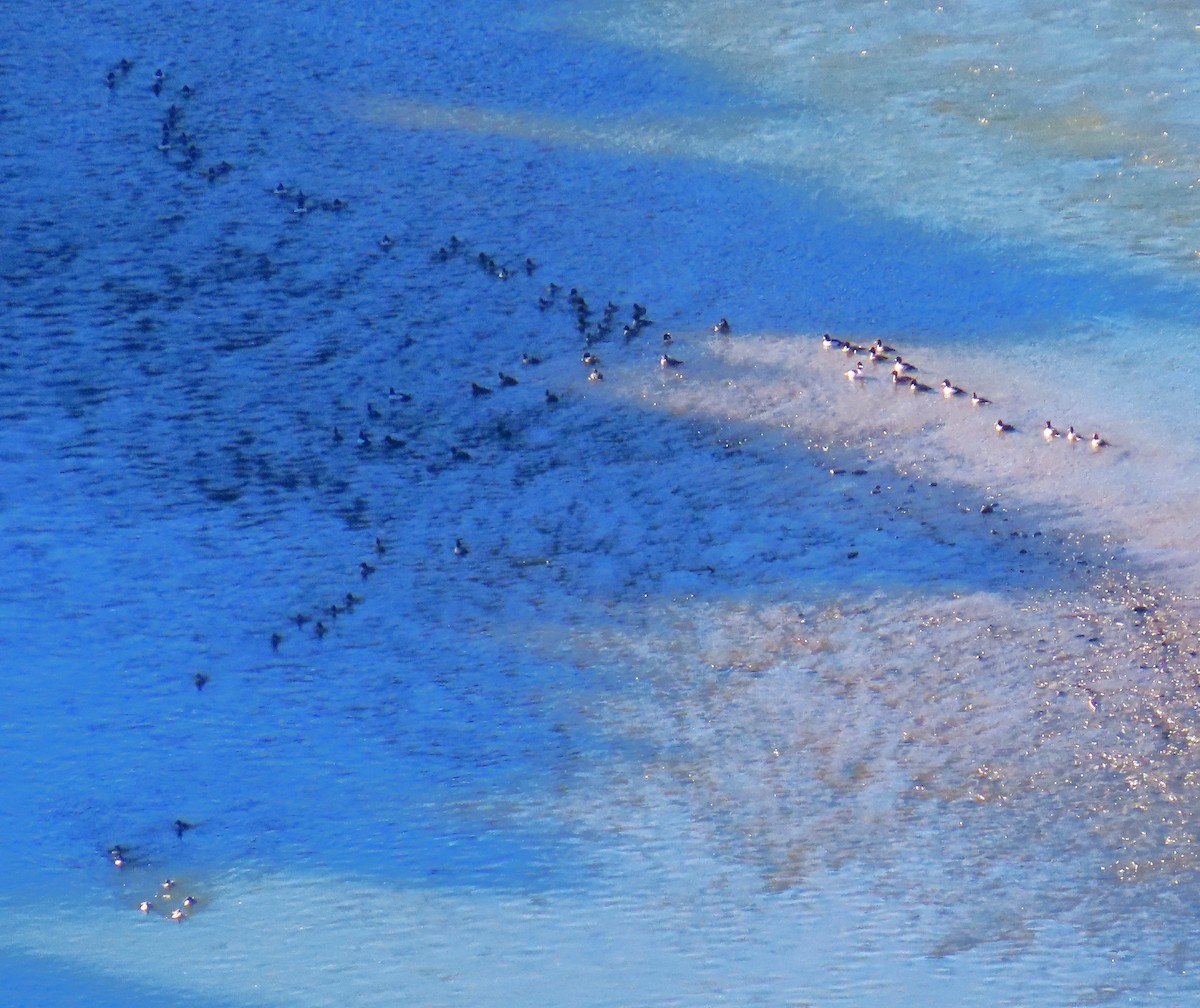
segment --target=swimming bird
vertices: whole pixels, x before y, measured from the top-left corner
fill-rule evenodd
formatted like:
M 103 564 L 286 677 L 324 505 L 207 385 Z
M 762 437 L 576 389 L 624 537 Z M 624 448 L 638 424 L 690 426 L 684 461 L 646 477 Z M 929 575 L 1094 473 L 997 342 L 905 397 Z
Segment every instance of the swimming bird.
M 151 911 L 152 907 L 151 902 L 147 900 L 143 900 L 139 905 L 139 909 L 142 913 L 147 914 Z
M 303 613 L 298 613 L 291 618 L 296 625 L 299 630 L 307 623 L 311 621 L 311 616 Z
M 910 392 L 917 393 L 931 393 L 935 390 L 932 387 L 914 379 L 909 379 L 908 385 Z
M 475 397 L 482 397 L 492 395 L 492 390 L 472 381 L 472 395 Z
M 588 381 L 602 381 L 604 378 L 603 374 L 597 369 L 593 369 L 588 376 Z
M 822 347 L 826 349 L 840 349 L 843 345 L 843 341 L 834 337 L 827 333 L 822 336 Z
M 276 632 L 271 635 L 270 641 L 272 650 L 277 652 L 283 640 L 282 635 Z
M 673 338 L 672 334 L 668 330 L 662 334 L 662 344 L 665 346 L 669 346 L 673 342 Z
M 502 387 L 512 387 L 519 384 L 518 380 L 513 377 L 502 372 L 498 372 L 499 385 Z
M 456 556 L 465 556 L 469 554 L 469 549 L 463 542 L 462 538 L 456 538 L 455 544 L 453 551 Z
M 973 406 L 991 405 L 991 401 L 981 396 L 974 392 L 971 392 L 971 402 Z
M 945 379 L 941 386 L 941 390 L 944 397 L 949 398 L 955 397 L 964 394 L 964 390 L 952 384 L 949 379 Z
M 372 444 L 370 433 L 364 429 L 361 428 L 357 436 L 357 445 L 361 448 L 370 448 Z
M 893 374 L 900 375 L 910 374 L 919 370 L 916 366 L 904 361 L 902 357 L 897 356 L 893 364 L 892 369 Z
M 1096 451 L 1108 446 L 1109 443 L 1101 437 L 1098 433 L 1094 433 L 1090 441 L 1090 446 L 1091 450 Z
M 993 427 L 997 433 L 1002 434 L 1013 432 L 1016 428 L 1011 424 L 1007 423 L 1001 419 L 998 419 Z
M 545 400 L 548 405 L 551 405 L 559 403 L 560 399 L 558 395 L 546 389 L 545 394 Z
M 194 828 L 193 824 L 187 822 L 181 819 L 178 819 L 174 822 L 173 827 L 177 837 L 181 839 L 184 833 Z
M 541 358 L 526 353 L 521 354 L 521 363 L 526 366 L 533 366 L 542 363 Z
M 374 551 L 378 556 L 386 555 L 387 549 L 386 543 L 378 536 L 375 538 Z
M 1047 420 L 1042 432 L 1044 439 L 1048 442 L 1060 437 L 1060 433 L 1052 424 L 1050 420 Z
M 412 401 L 412 395 L 404 392 L 399 392 L 392 387 L 389 387 L 388 394 L 389 401 L 396 401 L 406 403 Z
M 580 359 L 582 363 L 588 366 L 593 366 L 598 365 L 599 361 L 598 357 L 589 351 L 585 351 Z
M 379 410 L 371 402 L 367 402 L 367 413 L 369 418 L 373 420 L 379 420 L 382 416 Z
M 319 639 L 323 639 L 327 632 L 327 628 L 322 621 L 318 621 L 314 627 L 314 634 Z
M 876 338 L 876 340 L 872 343 L 871 348 L 872 351 L 879 354 L 890 354 L 895 353 L 895 348 L 887 345 L 880 338 Z
M 1076 443 L 1081 440 L 1081 436 L 1072 425 L 1068 427 L 1065 436 L 1066 440 L 1070 443 Z
M 683 366 L 683 361 L 671 357 L 665 353 L 663 353 L 660 358 L 660 366 L 664 368 L 673 368 Z
M 168 878 L 161 883 L 161 888 L 165 891 L 172 889 L 176 884 L 173 879 Z
M 728 334 L 731 330 L 730 324 L 726 318 L 722 317 L 713 327 L 713 332 L 720 334 Z
M 304 215 L 307 211 L 307 198 L 301 190 L 297 196 L 297 200 L 292 212 L 294 215 Z
M 384 251 L 387 251 L 394 247 L 395 242 L 389 235 L 385 234 L 378 240 L 377 244 L 380 249 Z
M 456 446 L 452 446 L 451 451 L 452 457 L 457 461 L 469 461 L 472 457 L 468 452 Z
M 362 561 L 359 566 L 361 577 L 364 580 L 368 579 L 370 575 L 375 572 L 376 568 L 365 561 Z
M 891 374 L 891 380 L 893 384 L 898 387 L 906 386 L 910 386 L 916 383 L 916 379 L 911 376 L 899 374 L 894 371 Z
M 195 674 L 193 681 L 197 691 L 202 691 L 205 685 L 210 681 L 210 677 L 203 673 L 199 672 Z
M 844 376 L 851 382 L 855 382 L 865 379 L 863 372 L 864 364 L 860 360 L 855 367 L 844 372 Z
M 289 195 L 289 189 L 280 181 L 273 189 L 272 191 L 276 196 L 283 197 Z
M 198 901 L 196 897 L 190 895 L 183 900 L 183 906 L 189 908 L 195 905 Z
M 182 921 L 186 916 L 183 910 L 177 907 L 169 916 L 170 920 Z

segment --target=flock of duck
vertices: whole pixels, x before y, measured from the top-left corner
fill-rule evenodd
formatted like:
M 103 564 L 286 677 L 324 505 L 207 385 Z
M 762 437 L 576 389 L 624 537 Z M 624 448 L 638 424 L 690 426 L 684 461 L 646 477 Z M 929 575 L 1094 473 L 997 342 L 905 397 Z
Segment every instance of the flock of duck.
M 946 378 L 936 387 L 925 383 L 917 377 L 918 368 L 909 361 L 905 361 L 894 349 L 879 339 L 867 346 L 839 339 L 827 333 L 821 339 L 823 348 L 842 352 L 849 357 L 865 357 L 874 365 L 889 365 L 888 376 L 894 387 L 915 393 L 940 394 L 947 399 L 968 398 L 974 407 L 990 406 L 993 402 L 973 391 L 969 393 Z M 1062 432 L 1048 419 L 1042 429 L 1042 436 L 1049 443 L 1061 438 L 1072 445 L 1086 440 L 1093 451 L 1099 451 L 1109 445 L 1096 431 L 1089 440 L 1072 425 Z M 868 377 L 866 363 L 861 359 L 843 373 L 845 378 L 852 383 L 864 382 Z M 1018 428 L 1002 419 L 997 419 L 993 427 L 997 434 L 1005 435 L 1017 432 Z
M 158 885 L 158 891 L 138 903 L 138 910 L 145 915 L 155 914 L 165 919 L 181 922 L 193 912 L 199 902 L 197 896 L 189 895 L 177 900 L 177 882 L 172 878 L 166 878 Z M 136 861 L 129 848 L 121 844 L 116 844 L 106 852 L 115 869 L 125 869 Z M 192 824 L 178 818 L 173 825 L 177 837 L 182 838 L 185 832 L 193 828 Z

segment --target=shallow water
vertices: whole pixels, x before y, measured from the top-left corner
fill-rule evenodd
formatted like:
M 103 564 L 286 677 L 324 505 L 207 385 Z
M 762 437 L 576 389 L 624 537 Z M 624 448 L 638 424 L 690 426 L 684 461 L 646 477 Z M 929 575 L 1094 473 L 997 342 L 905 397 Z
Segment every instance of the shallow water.
M 925 55 L 980 44 L 968 30 L 910 49 L 852 103 L 831 46 L 815 79 L 797 56 L 783 93 L 764 65 L 742 66 L 777 10 L 720 24 L 723 60 L 658 21 L 588 20 L 559 8 L 402 11 L 366 3 L 339 10 L 209 6 L 18 16 L 3 62 L 10 141 L 0 163 L 5 340 L 0 638 L 15 670 L 0 687 L 11 786 L 0 824 L 15 839 L 0 903 L 17 1004 L 51 988 L 63 1002 L 128 1003 L 178 992 L 217 1004 L 478 1003 L 832 1004 L 1176 1002 L 1195 987 L 1186 922 L 1194 916 L 1195 545 L 1189 510 L 1197 435 L 1169 418 L 1191 385 L 1185 366 L 1161 390 L 1147 364 L 1158 340 L 1179 341 L 1195 295 L 1182 258 L 1092 253 L 1110 224 L 1070 224 L 1044 201 L 1032 243 L 964 210 L 991 198 L 977 173 L 936 177 L 953 198 L 933 199 L 923 149 L 908 149 L 911 184 L 879 210 L 833 148 L 803 159 L 779 120 L 871 149 L 872 87 L 895 97 L 897 145 L 921 125 L 910 114 Z M 849 384 L 844 355 L 819 348 L 821 332 L 894 342 L 934 385 L 945 374 L 995 400 L 988 408 L 894 391 L 882 367 Z M 992 182 L 1010 209 L 1026 181 L 1091 153 L 1023 150 Z M 1047 414 L 1112 440 L 1102 453 L 1037 437 Z M 603 381 L 589 381 L 571 288 L 582 292 Z M 200 901 L 181 925 L 166 920 L 165 877 Z M 179 106 L 169 152 L 155 150 L 169 105 Z M 109 90 L 103 75 L 128 53 L 135 66 Z M 626 341 L 636 300 L 654 323 Z M 663 329 L 682 367 L 659 367 Z M 1004 439 L 990 429 L 1000 414 L 1020 429 Z

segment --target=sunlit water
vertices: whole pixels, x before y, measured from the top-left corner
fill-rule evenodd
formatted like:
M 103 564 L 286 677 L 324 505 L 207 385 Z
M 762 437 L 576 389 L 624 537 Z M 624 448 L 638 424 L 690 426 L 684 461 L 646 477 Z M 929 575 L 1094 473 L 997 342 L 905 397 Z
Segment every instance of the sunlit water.
M 1113 3 L 1071 18 L 1010 9 L 738 4 L 475 7 L 354 4 L 303 9 L 213 5 L 12 12 L 0 70 L 3 576 L 0 581 L 6 865 L 0 912 L 7 1004 L 396 1004 L 1021 1004 L 1174 1003 L 1195 993 L 1196 822 L 1195 429 L 1195 148 L 1186 12 L 1132 13 Z M 946 377 L 993 400 L 988 406 L 895 390 L 883 365 L 847 382 L 854 359 L 820 345 L 821 333 L 894 344 L 932 386 Z M 1101 452 L 1039 436 L 1047 417 L 1110 441 Z M 636 301 L 653 322 L 626 340 Z M 659 366 L 663 330 L 682 365 Z

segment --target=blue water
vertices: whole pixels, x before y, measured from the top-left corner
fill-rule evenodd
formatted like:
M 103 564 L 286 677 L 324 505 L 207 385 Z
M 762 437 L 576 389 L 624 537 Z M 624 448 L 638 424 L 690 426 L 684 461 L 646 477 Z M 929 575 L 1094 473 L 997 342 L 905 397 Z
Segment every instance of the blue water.
M 996 177 L 947 175 L 944 201 L 910 180 L 931 170 L 903 133 L 927 113 L 906 89 L 923 81 L 921 58 L 883 79 L 899 139 L 881 145 L 869 115 L 805 82 L 809 59 L 782 42 L 774 72 L 742 64 L 762 33 L 785 40 L 800 12 L 766 6 L 741 29 L 704 4 L 691 11 L 714 45 L 697 46 L 652 8 L 361 4 L 221 5 L 16 10 L 0 58 L 1 527 L 0 624 L 6 865 L 0 897 L 4 1003 L 394 1004 L 897 1004 L 1175 1003 L 1194 994 L 1193 643 L 1195 430 L 1190 415 L 1191 361 L 1159 382 L 1155 362 L 1195 313 L 1197 293 L 1186 257 L 1105 247 L 1108 219 L 1076 242 L 1045 200 L 1026 234 L 958 208 L 1021 206 L 1020 164 L 1038 181 L 1080 170 L 1087 157 L 1027 145 Z M 880 373 L 856 389 L 816 338 L 823 331 L 899 345 L 927 377 L 979 382 L 996 409 L 895 394 Z M 1045 413 L 1104 428 L 1112 450 L 1040 443 Z M 835 165 L 803 152 L 780 122 L 836 137 L 853 155 Z M 569 289 L 583 293 L 604 382 L 590 382 Z M 865 194 L 884 157 L 904 186 Z M 657 363 L 668 328 L 683 377 Z M 999 410 L 1021 430 L 1004 441 L 990 431 Z M 654 324 L 625 341 L 635 302 Z M 180 923 L 164 919 L 186 893 L 199 899 Z M 1121 213 L 1148 225 L 1127 188 Z M 155 149 L 172 104 L 171 150 Z

